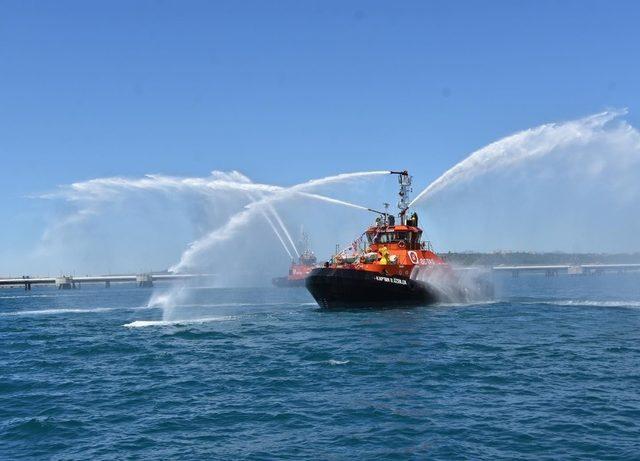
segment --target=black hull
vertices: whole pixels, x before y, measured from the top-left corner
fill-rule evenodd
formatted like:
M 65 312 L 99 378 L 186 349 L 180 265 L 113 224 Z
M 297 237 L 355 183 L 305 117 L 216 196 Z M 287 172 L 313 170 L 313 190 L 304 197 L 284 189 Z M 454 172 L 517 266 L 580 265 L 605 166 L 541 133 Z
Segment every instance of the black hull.
M 306 279 L 306 287 L 319 305 L 324 308 L 351 308 L 396 307 L 429 305 L 439 301 L 436 291 L 431 288 L 425 283 L 398 276 L 384 276 L 380 274 L 358 270 L 350 269 L 315 268 Z
M 283 288 L 292 287 L 305 287 L 305 278 L 297 279 L 290 279 L 287 277 L 279 277 L 272 279 L 272 284 L 277 287 Z

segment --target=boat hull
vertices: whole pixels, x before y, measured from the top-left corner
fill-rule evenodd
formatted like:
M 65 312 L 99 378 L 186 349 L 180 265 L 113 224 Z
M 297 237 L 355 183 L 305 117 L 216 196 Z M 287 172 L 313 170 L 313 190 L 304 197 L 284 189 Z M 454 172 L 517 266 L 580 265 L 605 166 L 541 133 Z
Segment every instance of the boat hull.
M 305 278 L 296 278 L 296 279 L 285 277 L 280 277 L 272 279 L 272 284 L 277 287 L 283 288 L 292 287 L 305 287 Z
M 379 273 L 353 269 L 315 268 L 306 279 L 306 287 L 319 305 L 324 308 L 363 308 L 417 306 L 432 304 L 439 301 L 437 292 L 425 283 L 401 276 L 386 276 Z

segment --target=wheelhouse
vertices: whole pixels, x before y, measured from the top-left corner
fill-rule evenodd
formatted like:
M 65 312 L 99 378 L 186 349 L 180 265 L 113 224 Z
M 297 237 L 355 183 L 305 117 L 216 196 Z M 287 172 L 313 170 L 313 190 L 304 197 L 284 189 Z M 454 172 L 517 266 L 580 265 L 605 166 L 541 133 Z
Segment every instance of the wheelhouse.
M 412 226 L 393 226 L 381 228 L 379 227 L 371 227 L 366 232 L 366 236 L 369 247 L 376 250 L 378 246 L 389 246 L 403 248 L 410 250 L 418 250 L 422 248 L 422 229 Z

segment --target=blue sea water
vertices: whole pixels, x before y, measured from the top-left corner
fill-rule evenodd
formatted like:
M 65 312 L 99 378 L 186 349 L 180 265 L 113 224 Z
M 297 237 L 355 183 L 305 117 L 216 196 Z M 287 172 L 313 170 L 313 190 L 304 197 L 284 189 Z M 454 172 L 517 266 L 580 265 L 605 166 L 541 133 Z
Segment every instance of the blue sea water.
M 76 460 L 127 459 L 426 459 L 439 460 L 462 459 L 640 459 L 640 274 L 613 274 L 600 276 L 499 278 L 495 302 L 404 309 L 330 312 L 319 310 L 304 289 L 189 289 L 189 302 L 175 308 L 165 322 L 161 309 L 146 307 L 153 290 L 124 285 L 84 286 L 79 290 L 60 291 L 39 286 L 28 292 L 16 289 L 0 289 L 0 458 Z

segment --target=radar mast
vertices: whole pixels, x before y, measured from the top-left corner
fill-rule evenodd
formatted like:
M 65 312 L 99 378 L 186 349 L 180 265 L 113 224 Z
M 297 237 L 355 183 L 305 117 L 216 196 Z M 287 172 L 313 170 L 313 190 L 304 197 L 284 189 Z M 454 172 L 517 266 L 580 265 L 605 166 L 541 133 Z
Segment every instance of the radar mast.
M 402 171 L 391 171 L 391 174 L 395 174 L 398 175 L 399 191 L 399 196 L 398 207 L 400 211 L 399 216 L 401 225 L 406 225 L 406 211 L 408 210 L 410 202 L 409 193 L 412 192 L 411 183 L 412 185 L 412 177 L 407 170 Z

